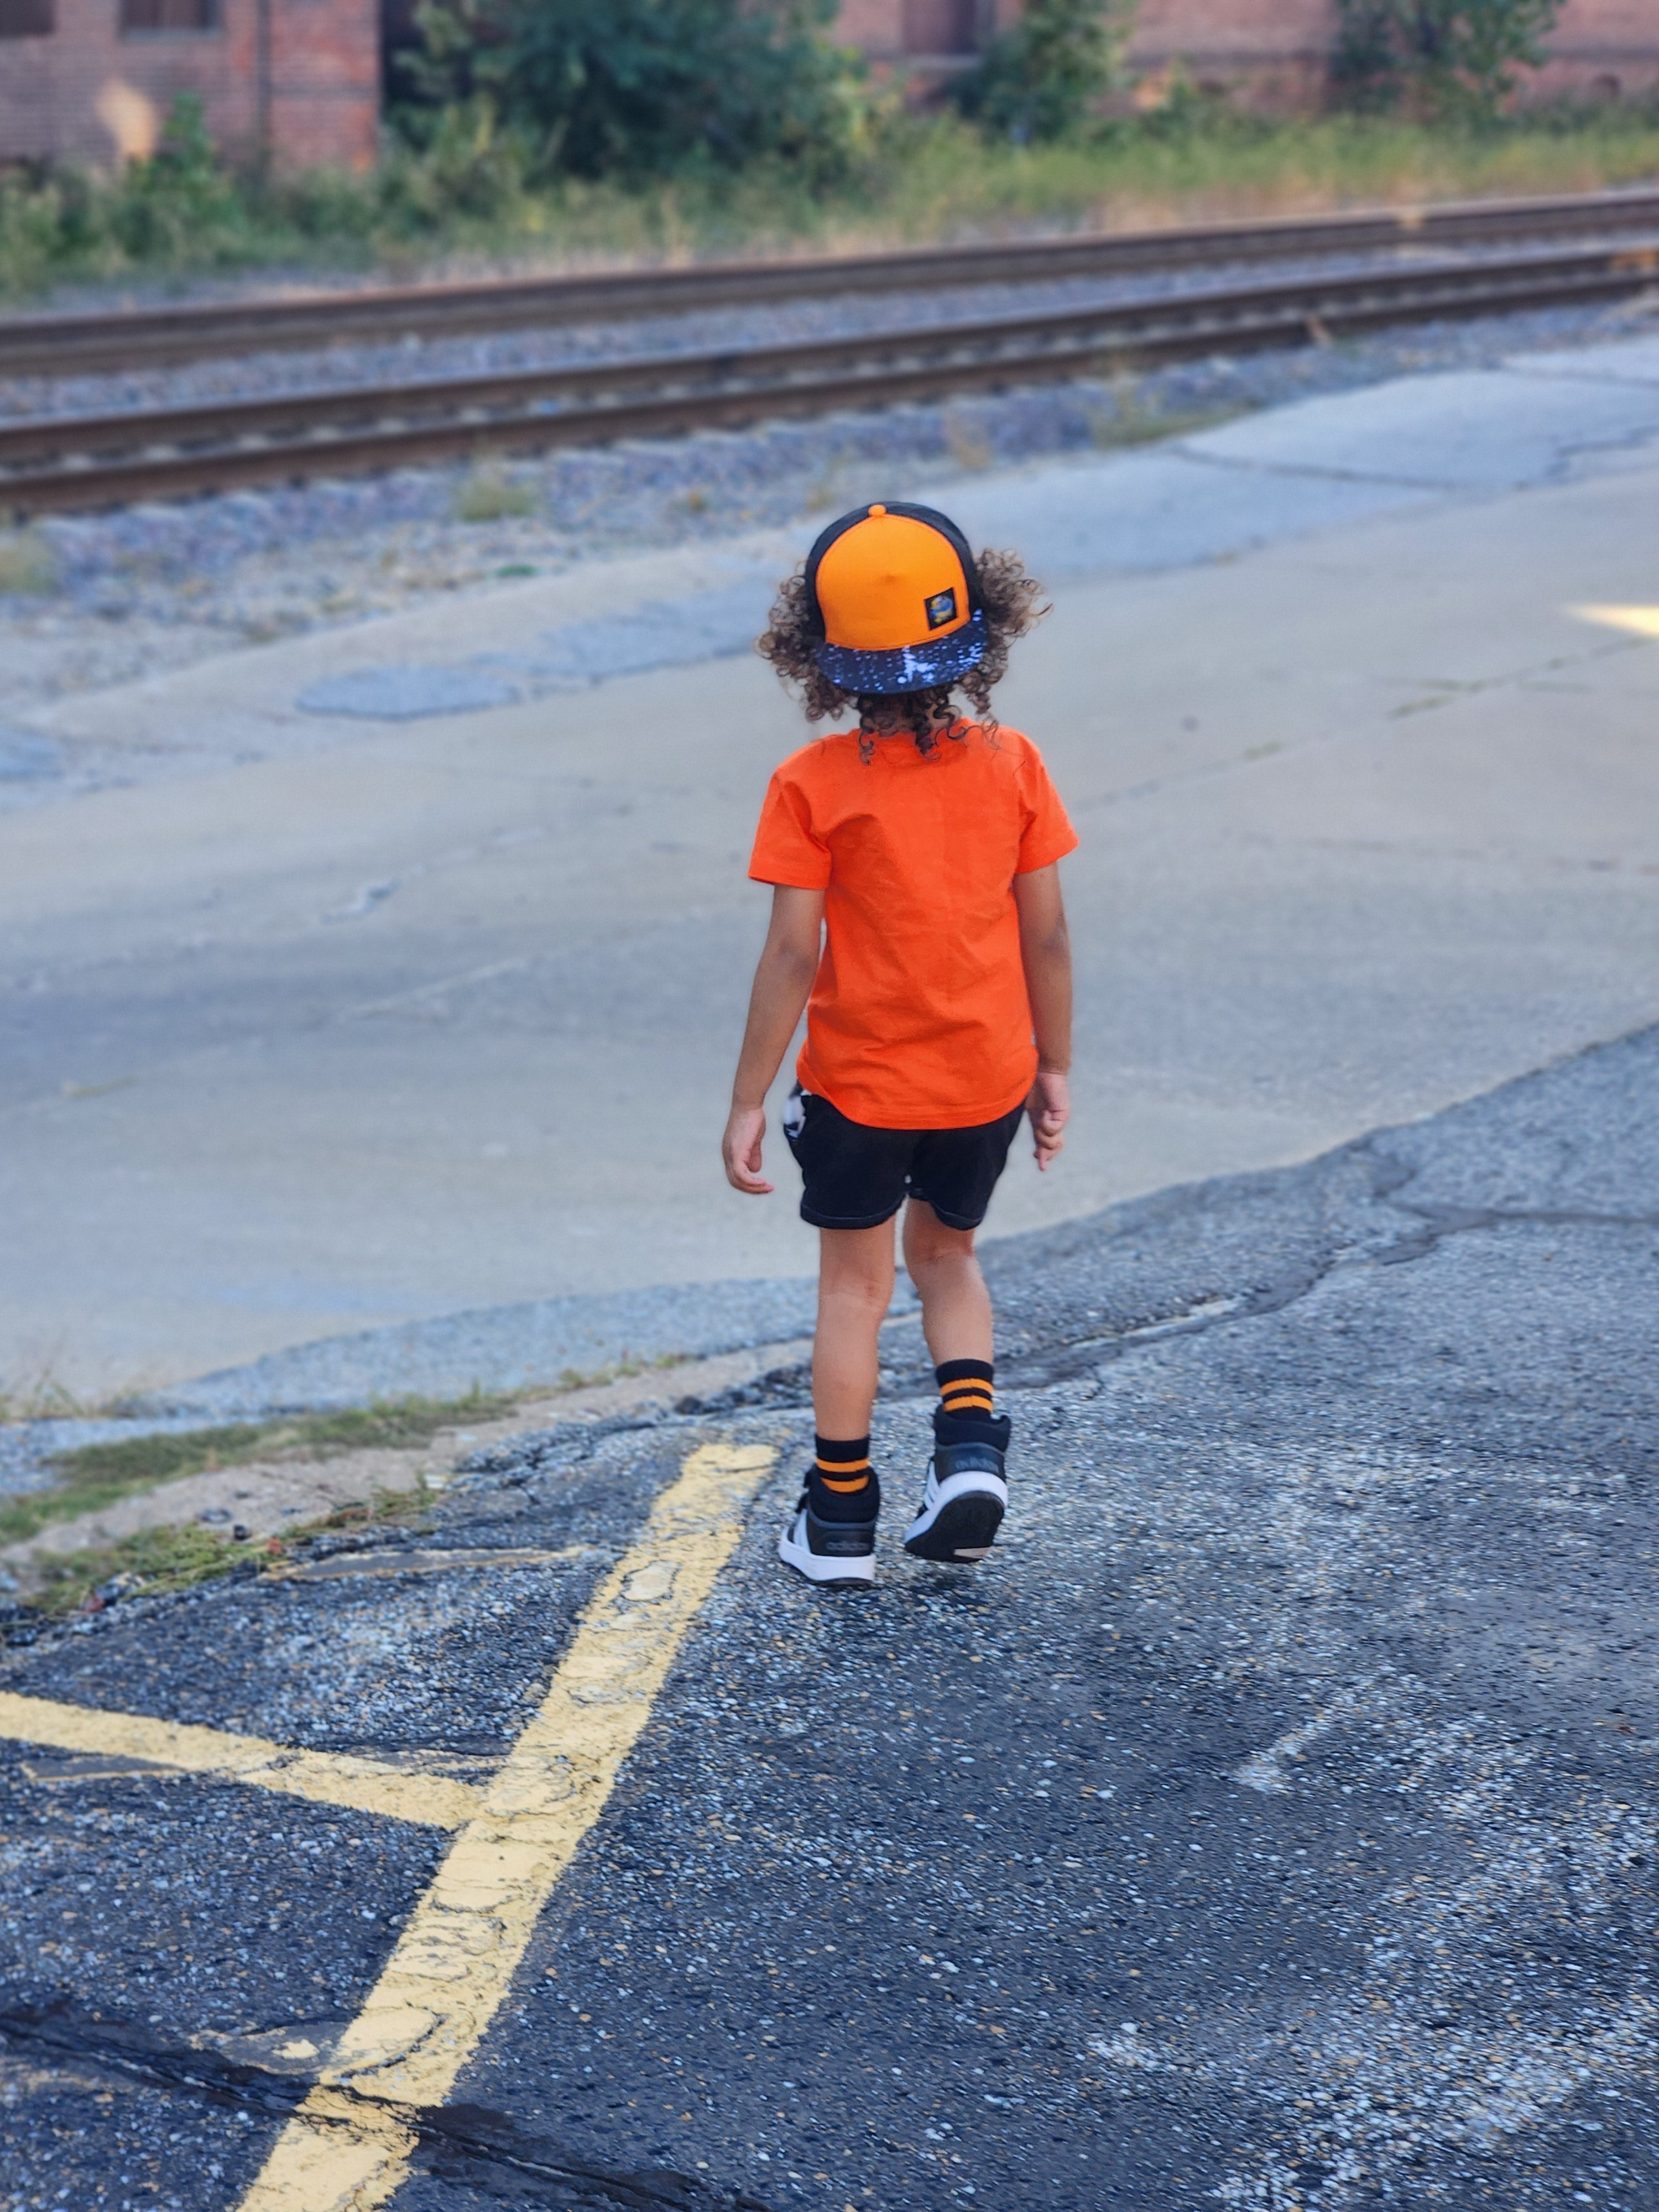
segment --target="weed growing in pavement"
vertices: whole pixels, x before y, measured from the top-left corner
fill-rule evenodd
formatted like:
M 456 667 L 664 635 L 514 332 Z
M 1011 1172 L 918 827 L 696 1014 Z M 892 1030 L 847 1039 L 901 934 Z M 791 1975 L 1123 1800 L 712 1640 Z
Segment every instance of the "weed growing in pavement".
M 947 407 L 945 413 L 944 433 L 947 451 L 956 465 L 967 472 L 979 472 L 989 467 L 993 459 L 991 445 L 984 429 L 956 407 Z
M 349 1503 L 313 1521 L 297 1524 L 257 1548 L 257 1554 L 266 1565 L 276 1565 L 298 1547 L 326 1535 L 365 1532 L 376 1528 L 414 1528 L 423 1523 L 434 1501 L 434 1492 L 422 1480 L 413 1489 L 396 1491 L 377 1490 L 370 1500 Z
M 37 1553 L 28 1565 L 28 1584 L 20 1601 L 27 1610 L 52 1620 L 101 1609 L 125 1598 L 171 1595 L 248 1567 L 270 1572 L 291 1559 L 295 1550 L 326 1535 L 420 1526 L 432 1504 L 433 1493 L 422 1482 L 411 1491 L 378 1491 L 371 1501 L 343 1506 L 319 1519 L 263 1540 L 228 1537 L 193 1522 L 146 1530 L 113 1543 L 63 1554 Z
M 1130 404 L 1112 413 L 1102 408 L 1092 412 L 1090 418 L 1091 444 L 1101 450 L 1123 449 L 1189 435 L 1222 425 L 1251 410 L 1240 405 L 1205 410 L 1162 411 Z
M 452 509 L 455 520 L 463 523 L 477 524 L 533 514 L 540 503 L 538 488 L 531 482 L 513 478 L 497 468 L 484 466 L 474 470 L 456 489 Z
M 28 1366 L 15 1373 L 5 1389 L 0 1391 L 0 1425 L 28 1421 L 96 1417 L 99 1409 L 67 1386 L 58 1376 L 55 1361 L 62 1354 L 48 1352 L 29 1362 Z
M 448 1427 L 505 1417 L 520 1401 L 479 1392 L 455 1401 L 404 1398 L 370 1406 L 266 1421 L 154 1434 L 82 1446 L 54 1456 L 52 1487 L 12 1497 L 0 1504 L 0 1543 L 24 1541 L 47 1526 L 102 1509 L 172 1480 L 263 1459 L 329 1458 L 363 1449 L 416 1448 Z
M 38 1558 L 31 1566 L 32 1588 L 21 1601 L 29 1610 L 53 1620 L 110 1603 L 121 1595 L 163 1595 L 187 1589 L 233 1571 L 249 1557 L 251 1549 L 194 1523 L 143 1531 L 109 1546 Z
M 80 1446 L 53 1455 L 52 1486 L 0 1501 L 0 1545 L 25 1541 L 47 1527 L 111 1505 L 173 1480 L 259 1461 L 329 1459 L 362 1450 L 418 1449 L 445 1430 L 504 1419 L 532 1396 L 592 1389 L 684 1364 L 685 1355 L 676 1352 L 646 1360 L 620 1362 L 592 1371 L 564 1370 L 553 1385 L 507 1395 L 476 1390 L 453 1401 L 408 1396 L 350 1408 L 177 1431 L 166 1431 Z
M 614 1382 L 686 1364 L 689 1355 L 672 1352 L 647 1360 L 635 1361 L 627 1359 L 600 1369 L 585 1372 L 571 1369 L 562 1370 L 555 1388 L 562 1394 L 609 1386 Z
M 59 562 L 52 547 L 35 532 L 26 530 L 0 531 L 0 594 L 44 596 L 56 591 L 60 580 Z

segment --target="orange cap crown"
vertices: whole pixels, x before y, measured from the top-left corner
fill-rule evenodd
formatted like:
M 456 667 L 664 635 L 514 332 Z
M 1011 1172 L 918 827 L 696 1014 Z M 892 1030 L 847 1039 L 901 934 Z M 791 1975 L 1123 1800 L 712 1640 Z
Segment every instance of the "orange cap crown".
M 970 593 L 963 561 L 950 540 L 930 524 L 876 504 L 863 520 L 843 531 L 823 552 L 814 580 L 827 644 L 860 653 L 885 652 L 918 646 L 960 629 L 970 619 Z

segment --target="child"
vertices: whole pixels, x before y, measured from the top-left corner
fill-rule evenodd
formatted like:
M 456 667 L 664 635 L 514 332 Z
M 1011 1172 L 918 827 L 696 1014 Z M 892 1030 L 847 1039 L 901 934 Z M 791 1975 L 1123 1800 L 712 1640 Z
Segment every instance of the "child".
M 941 1395 L 921 1509 L 904 1538 L 907 1551 L 927 1560 L 975 1562 L 988 1554 L 1006 1509 L 1010 1422 L 994 1411 L 992 1309 L 973 1246 L 1022 1112 L 1030 1110 L 1040 1170 L 1060 1152 L 1068 1112 L 1072 969 L 1056 864 L 1078 842 L 1034 744 L 990 719 L 990 689 L 1006 671 L 1009 645 L 1038 619 L 1039 587 L 1010 553 L 972 556 L 959 530 L 935 510 L 895 501 L 854 509 L 828 527 L 781 593 L 757 649 L 802 692 L 809 720 L 856 705 L 859 727 L 808 743 L 771 777 L 748 873 L 774 888 L 771 922 L 756 974 L 723 1149 L 727 1179 L 741 1192 L 770 1194 L 761 1173 L 765 1097 L 805 1006 L 808 1027 L 784 1128 L 805 1179 L 801 1216 L 821 1231 L 820 1278 L 812 1368 L 817 1456 L 778 1552 L 809 1582 L 839 1586 L 872 1583 L 880 1486 L 869 1454 L 879 1331 L 895 1284 L 894 1218 L 904 1206 L 903 1246 Z M 960 690 L 980 719 L 961 719 L 951 702 Z

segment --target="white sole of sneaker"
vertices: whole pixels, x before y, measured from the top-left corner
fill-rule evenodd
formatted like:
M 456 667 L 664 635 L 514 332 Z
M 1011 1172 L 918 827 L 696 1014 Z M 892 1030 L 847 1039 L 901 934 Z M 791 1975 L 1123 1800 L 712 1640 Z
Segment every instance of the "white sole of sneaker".
M 793 1524 L 778 1540 L 778 1559 L 808 1581 L 823 1587 L 852 1587 L 870 1585 L 875 1579 L 874 1553 L 836 1557 L 814 1553 L 805 1541 L 795 1541 Z
M 1008 1493 L 1006 1482 L 995 1476 L 979 1471 L 955 1475 L 937 1486 L 930 1476 L 923 1509 L 905 1534 L 903 1547 L 914 1556 L 945 1563 L 975 1563 L 988 1555 L 1006 1508 Z

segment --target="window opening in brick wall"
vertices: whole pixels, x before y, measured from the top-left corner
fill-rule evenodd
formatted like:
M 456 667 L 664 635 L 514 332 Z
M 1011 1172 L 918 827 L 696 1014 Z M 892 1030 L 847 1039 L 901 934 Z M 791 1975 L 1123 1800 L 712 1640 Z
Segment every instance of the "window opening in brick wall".
M 52 35 L 55 30 L 54 0 L 0 0 L 0 39 L 16 39 Z
M 122 34 L 185 33 L 211 32 L 220 27 L 219 0 L 120 0 L 119 24 Z
M 902 0 L 902 41 L 905 52 L 914 55 L 966 55 L 975 52 L 980 10 L 977 0 Z

